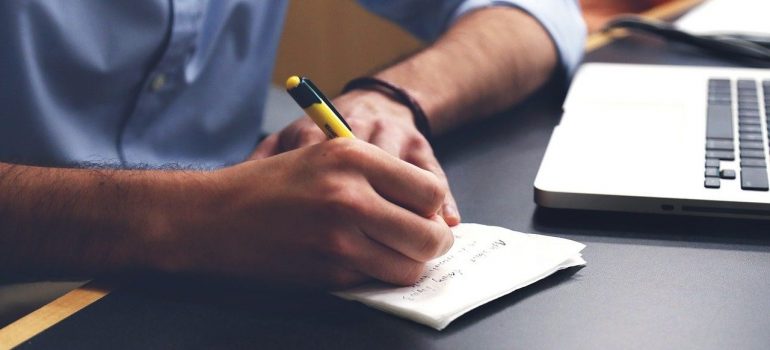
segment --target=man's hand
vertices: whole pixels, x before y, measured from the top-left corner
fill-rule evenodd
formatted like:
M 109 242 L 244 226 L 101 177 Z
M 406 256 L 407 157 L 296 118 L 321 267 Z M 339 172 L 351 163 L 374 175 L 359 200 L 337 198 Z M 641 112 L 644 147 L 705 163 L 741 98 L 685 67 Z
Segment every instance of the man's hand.
M 446 252 L 453 243 L 452 231 L 437 214 L 445 196 L 445 185 L 434 174 L 397 159 L 376 147 L 358 140 L 340 139 L 211 172 L 193 171 L 73 169 L 44 168 L 0 163 L 0 275 L 37 276 L 96 276 L 100 274 L 144 270 L 235 278 L 252 282 L 298 284 L 328 287 L 344 287 L 372 278 L 403 285 L 413 284 L 422 272 L 424 263 Z
M 390 156 L 378 148 L 358 140 L 337 139 L 257 161 L 250 161 L 218 171 L 198 184 L 194 189 L 201 195 L 178 220 L 171 220 L 169 233 L 160 240 L 169 243 L 157 245 L 155 265 L 166 271 L 201 273 L 260 281 L 272 281 L 318 285 L 335 288 L 348 286 L 373 278 L 401 285 L 410 285 L 420 277 L 425 262 L 445 253 L 452 245 L 453 237 L 449 228 L 437 214 L 445 196 L 445 183 L 429 172 Z
M 458 126 L 503 110 L 520 101 L 541 86 L 551 77 L 558 62 L 555 45 L 542 25 L 534 18 L 520 9 L 504 6 L 493 6 L 468 13 L 453 23 L 446 33 L 430 46 L 407 59 L 376 74 L 376 77 L 395 84 L 407 91 L 420 105 L 428 117 L 432 132 L 438 135 Z M 408 109 L 378 92 L 366 91 L 353 91 L 332 101 L 346 119 L 357 137 L 380 147 L 392 155 L 434 173 L 443 183 L 448 195 L 439 214 L 452 226 L 460 222 L 456 204 L 450 191 L 447 180 L 428 143 L 417 130 Z M 302 117 L 281 132 L 265 139 L 252 154 L 252 159 L 259 159 L 323 141 L 325 135 L 306 117 Z
M 459 224 L 460 218 L 455 201 L 450 191 L 447 179 L 428 142 L 415 127 L 410 110 L 404 106 L 377 92 L 359 90 L 355 90 L 336 98 L 333 102 L 353 130 L 356 137 L 376 145 L 391 155 L 436 174 L 447 194 L 438 214 L 451 226 Z M 310 118 L 303 116 L 280 132 L 265 139 L 252 154 L 251 159 L 260 159 L 325 141 L 326 137 Z

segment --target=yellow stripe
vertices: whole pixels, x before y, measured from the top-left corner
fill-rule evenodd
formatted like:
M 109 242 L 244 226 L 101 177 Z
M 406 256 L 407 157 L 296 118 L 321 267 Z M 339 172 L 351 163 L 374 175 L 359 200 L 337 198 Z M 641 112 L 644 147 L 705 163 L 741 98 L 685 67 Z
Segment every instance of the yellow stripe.
M 101 287 L 92 282 L 84 286 L 70 292 L 22 318 L 1 329 L 0 330 L 0 349 L 10 349 L 21 344 L 47 329 L 107 295 L 110 291 L 105 287 Z
M 304 110 L 316 124 L 329 138 L 341 137 L 356 138 L 353 134 L 337 116 L 325 103 L 315 103 L 304 109 Z

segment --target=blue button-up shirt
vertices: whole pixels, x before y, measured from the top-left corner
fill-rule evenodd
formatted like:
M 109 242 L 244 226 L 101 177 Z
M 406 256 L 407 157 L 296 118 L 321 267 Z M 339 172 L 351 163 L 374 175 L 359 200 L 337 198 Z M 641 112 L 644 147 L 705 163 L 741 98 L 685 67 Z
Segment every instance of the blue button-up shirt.
M 162 166 L 166 164 L 213 168 L 242 161 L 254 148 L 260 132 L 261 118 L 287 3 L 281 0 L 89 0 L 69 1 L 47 0 L 2 0 L 0 4 L 0 101 L 0 161 L 51 166 L 68 166 L 75 163 L 90 162 L 117 166 Z M 548 31 L 557 47 L 564 70 L 573 71 L 581 57 L 585 32 L 576 0 L 360 0 L 364 6 L 399 23 L 419 37 L 432 41 L 457 18 L 476 8 L 501 4 L 519 7 L 533 15 Z

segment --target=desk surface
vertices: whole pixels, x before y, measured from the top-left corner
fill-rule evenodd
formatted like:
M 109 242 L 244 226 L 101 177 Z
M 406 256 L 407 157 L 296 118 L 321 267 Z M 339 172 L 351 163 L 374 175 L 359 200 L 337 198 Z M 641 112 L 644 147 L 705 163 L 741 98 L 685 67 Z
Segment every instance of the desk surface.
M 471 312 L 440 332 L 320 293 L 239 288 L 185 281 L 137 281 L 112 293 L 25 343 L 24 348 L 211 348 L 346 348 L 467 349 L 471 348 L 578 349 L 767 349 L 770 345 L 770 225 L 766 222 L 538 209 L 533 202 L 532 184 L 554 124 L 558 123 L 562 93 L 551 86 L 515 110 L 439 140 L 437 150 L 451 183 L 465 221 L 497 225 L 517 230 L 561 236 L 588 244 L 583 254 L 589 265 L 581 269 L 569 269 Z M 725 65 L 729 63 L 699 57 L 695 51 L 647 39 L 623 39 L 588 55 L 588 61 L 615 61 L 648 63 Z

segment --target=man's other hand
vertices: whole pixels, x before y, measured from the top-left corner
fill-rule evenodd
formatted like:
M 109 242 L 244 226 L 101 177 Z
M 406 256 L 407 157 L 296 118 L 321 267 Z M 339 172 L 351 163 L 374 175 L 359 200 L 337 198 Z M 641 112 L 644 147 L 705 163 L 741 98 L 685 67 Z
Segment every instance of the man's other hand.
M 410 110 L 404 106 L 377 92 L 354 90 L 335 99 L 333 103 L 349 124 L 357 138 L 367 141 L 379 147 L 391 155 L 429 171 L 437 176 L 447 194 L 439 212 L 449 226 L 460 224 L 460 215 L 445 174 L 434 154 L 430 144 L 415 127 Z M 252 154 L 251 159 L 260 159 L 325 141 L 326 137 L 309 117 L 305 116 L 297 120 L 278 133 L 270 136 L 263 141 Z

